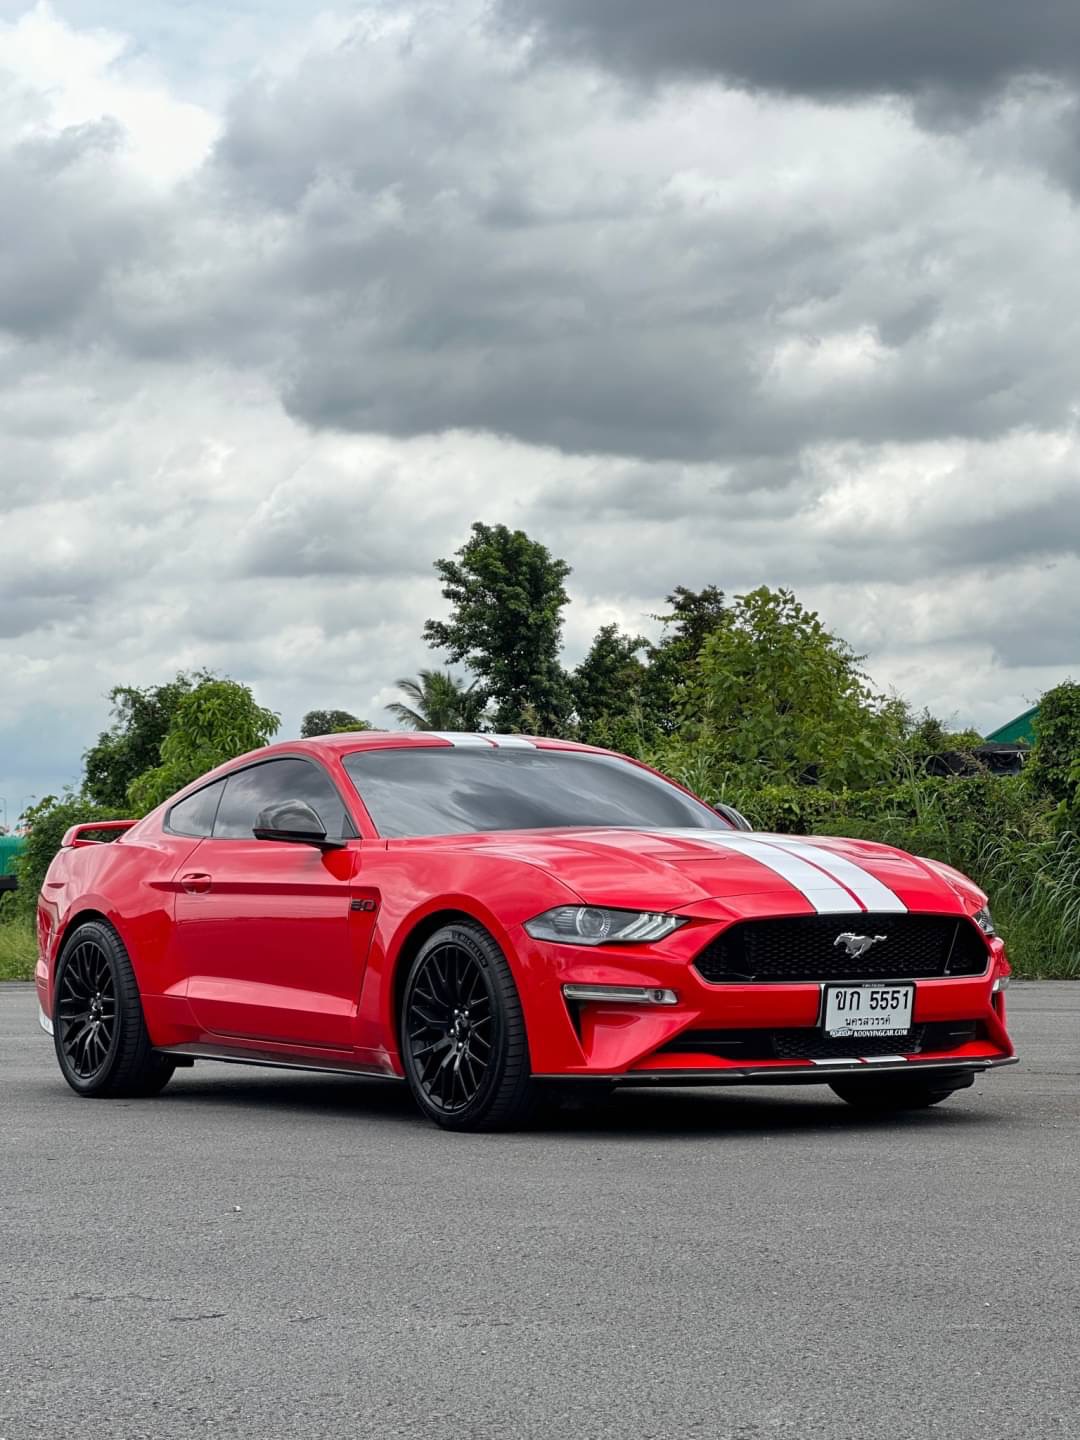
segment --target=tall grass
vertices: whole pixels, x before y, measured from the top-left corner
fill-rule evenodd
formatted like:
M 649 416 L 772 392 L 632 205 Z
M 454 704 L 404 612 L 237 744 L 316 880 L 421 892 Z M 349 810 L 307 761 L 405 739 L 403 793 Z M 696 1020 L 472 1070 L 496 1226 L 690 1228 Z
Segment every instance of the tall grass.
M 930 794 L 915 814 L 882 814 L 872 820 L 861 819 L 819 828 L 880 841 L 948 864 L 966 874 L 988 894 L 996 928 L 1004 940 L 1014 972 L 1026 978 L 1080 979 L 1080 837 L 1068 832 L 1053 837 L 987 830 L 977 826 L 955 824 Z
M 1034 842 L 994 836 L 986 836 L 972 865 L 973 878 L 987 891 L 998 929 L 1005 939 L 1015 971 L 1032 978 L 1080 978 L 1080 838 L 1065 832 L 1054 840 Z
M 22 919 L 2 919 L 0 923 L 0 981 L 32 979 L 36 960 L 36 943 L 33 928 L 29 921 Z

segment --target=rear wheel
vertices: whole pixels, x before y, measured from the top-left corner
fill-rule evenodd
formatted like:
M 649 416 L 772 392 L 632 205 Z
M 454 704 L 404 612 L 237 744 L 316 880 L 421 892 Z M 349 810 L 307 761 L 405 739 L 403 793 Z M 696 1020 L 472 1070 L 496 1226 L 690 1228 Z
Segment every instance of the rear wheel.
M 958 1090 L 972 1086 L 974 1075 L 955 1074 L 936 1078 L 899 1076 L 882 1077 L 866 1080 L 856 1079 L 835 1082 L 829 1086 L 838 1097 L 856 1108 L 872 1112 L 893 1112 L 928 1108 L 942 1102 Z
M 406 981 L 401 1012 L 400 1050 L 409 1085 L 420 1109 L 441 1127 L 457 1130 L 495 1130 L 516 1127 L 531 1117 L 537 1105 L 537 1087 L 532 1079 L 525 1023 L 516 987 L 504 955 L 492 937 L 479 924 L 463 922 L 443 927 L 427 940 L 411 965 Z
M 62 1073 L 73 1090 L 86 1097 L 147 1096 L 162 1090 L 176 1068 L 173 1061 L 153 1051 L 145 1023 L 137 984 L 125 947 L 114 930 L 103 922 L 87 921 L 76 928 L 65 944 L 57 970 L 53 1020 L 55 1049 Z

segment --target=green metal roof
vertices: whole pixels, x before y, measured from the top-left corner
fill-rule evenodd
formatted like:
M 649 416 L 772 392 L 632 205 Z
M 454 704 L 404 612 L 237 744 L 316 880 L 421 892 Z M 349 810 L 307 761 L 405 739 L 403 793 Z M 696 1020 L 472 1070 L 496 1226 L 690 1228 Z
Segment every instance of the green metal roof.
M 0 835 L 0 875 L 12 874 L 15 870 L 14 862 L 17 855 L 21 854 L 25 847 L 25 841 L 22 837 L 14 835 Z
M 1039 706 L 1035 705 L 985 737 L 987 742 L 1006 744 L 1015 744 L 1022 743 L 1035 744 L 1034 719 L 1039 711 Z

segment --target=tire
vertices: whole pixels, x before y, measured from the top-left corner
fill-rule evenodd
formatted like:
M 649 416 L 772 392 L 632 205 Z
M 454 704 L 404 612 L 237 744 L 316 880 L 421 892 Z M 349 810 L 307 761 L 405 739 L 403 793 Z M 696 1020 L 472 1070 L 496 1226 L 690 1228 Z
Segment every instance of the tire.
M 924 1109 L 939 1104 L 957 1091 L 972 1086 L 974 1075 L 955 1075 L 921 1078 L 902 1076 L 833 1082 L 829 1086 L 839 1098 L 858 1109 L 869 1112 L 885 1113 Z
M 532 1077 L 526 1029 L 519 996 L 504 954 L 489 933 L 473 921 L 444 926 L 428 938 L 412 962 L 404 985 L 399 1026 L 400 1053 L 408 1082 L 419 1109 L 440 1127 L 457 1131 L 505 1130 L 522 1126 L 536 1114 L 539 1091 Z
M 173 1060 L 154 1051 L 146 1027 L 137 983 L 124 945 L 112 927 L 98 920 L 81 923 L 65 941 L 57 970 L 53 1009 L 54 1046 L 63 1077 L 76 1093 L 87 1098 L 137 1097 L 155 1095 L 165 1086 L 176 1068 Z

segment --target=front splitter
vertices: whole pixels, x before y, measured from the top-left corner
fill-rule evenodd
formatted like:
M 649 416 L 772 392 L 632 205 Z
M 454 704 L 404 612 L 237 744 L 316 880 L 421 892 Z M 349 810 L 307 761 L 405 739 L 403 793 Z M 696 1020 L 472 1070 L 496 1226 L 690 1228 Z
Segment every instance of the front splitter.
M 861 1060 L 819 1061 L 795 1067 L 743 1067 L 720 1070 L 706 1069 L 632 1071 L 611 1074 L 579 1073 L 535 1075 L 534 1079 L 548 1081 L 599 1081 L 622 1086 L 717 1086 L 747 1084 L 781 1085 L 822 1083 L 841 1076 L 921 1073 L 926 1072 L 975 1073 L 1018 1063 L 1018 1056 L 996 1058 L 986 1057 L 952 1060 L 921 1060 L 916 1057 L 888 1063 Z

